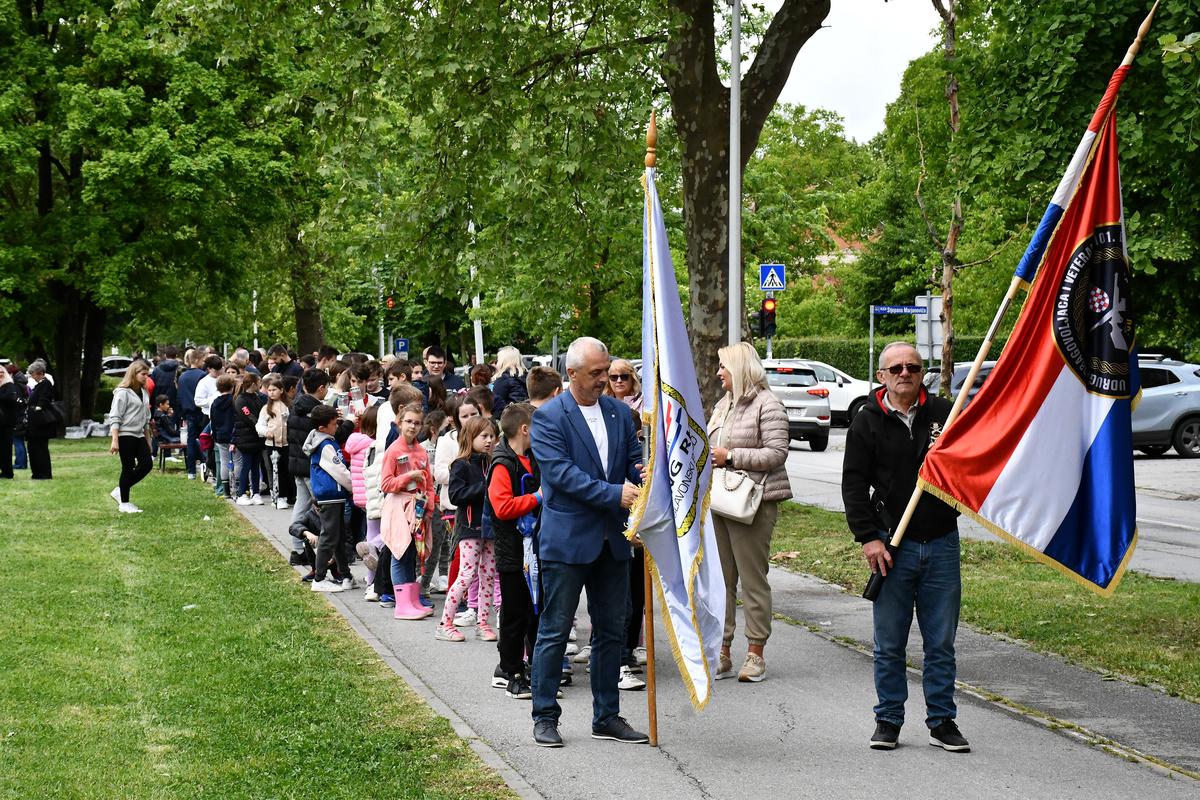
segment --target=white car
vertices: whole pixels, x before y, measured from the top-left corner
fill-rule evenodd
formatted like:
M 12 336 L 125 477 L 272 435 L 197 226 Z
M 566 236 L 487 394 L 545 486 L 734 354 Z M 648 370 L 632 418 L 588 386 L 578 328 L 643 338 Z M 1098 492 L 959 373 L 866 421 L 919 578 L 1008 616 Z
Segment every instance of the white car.
M 865 404 L 869 394 L 870 386 L 867 381 L 856 379 L 843 371 L 825 363 L 806 359 L 786 359 L 787 363 L 807 367 L 813 370 L 821 386 L 829 390 L 828 398 L 833 419 L 848 425 Z

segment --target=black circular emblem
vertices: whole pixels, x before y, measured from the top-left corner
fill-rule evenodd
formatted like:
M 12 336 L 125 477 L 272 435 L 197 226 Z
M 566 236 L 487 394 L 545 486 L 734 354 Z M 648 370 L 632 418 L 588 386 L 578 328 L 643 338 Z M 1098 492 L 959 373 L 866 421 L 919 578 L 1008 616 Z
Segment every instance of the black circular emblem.
M 1129 353 L 1134 341 L 1135 328 L 1132 308 L 1128 293 L 1129 273 L 1124 254 L 1123 233 L 1120 224 L 1100 227 L 1075 250 L 1061 279 L 1054 310 L 1053 327 L 1057 345 L 1067 363 L 1091 392 L 1111 397 L 1126 397 L 1130 395 Z

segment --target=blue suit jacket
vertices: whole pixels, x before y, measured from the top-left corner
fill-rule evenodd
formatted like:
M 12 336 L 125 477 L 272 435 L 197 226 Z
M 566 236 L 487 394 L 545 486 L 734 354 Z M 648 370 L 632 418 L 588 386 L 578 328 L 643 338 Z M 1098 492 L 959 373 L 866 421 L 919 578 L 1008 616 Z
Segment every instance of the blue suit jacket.
M 615 558 L 623 560 L 632 557 L 632 549 L 623 535 L 628 512 L 619 505 L 625 480 L 640 484 L 640 472 L 635 466 L 642 462 L 642 452 L 629 408 L 618 400 L 604 395 L 599 400 L 607 430 L 608 446 L 608 472 L 604 473 L 594 439 L 576 401 L 569 392 L 564 392 L 536 410 L 531 427 L 532 450 L 540 471 L 544 501 L 540 516 L 539 551 L 541 559 L 577 564 L 592 563 L 599 555 L 606 539 Z

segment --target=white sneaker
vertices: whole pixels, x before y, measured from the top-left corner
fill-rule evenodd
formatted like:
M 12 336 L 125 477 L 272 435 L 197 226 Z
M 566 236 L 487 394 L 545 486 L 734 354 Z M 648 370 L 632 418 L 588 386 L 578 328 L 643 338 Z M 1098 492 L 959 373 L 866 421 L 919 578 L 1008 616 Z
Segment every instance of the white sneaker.
M 569 642 L 566 647 L 565 655 L 570 656 L 576 655 L 580 649 L 578 645 L 573 642 Z
M 187 475 L 187 479 L 190 480 L 196 480 L 196 475 L 192 473 L 188 473 Z
M 281 498 L 276 501 L 275 505 L 277 509 L 281 510 L 285 510 L 289 508 L 289 502 L 285 499 Z
M 436 589 L 433 590 L 439 593 L 447 593 L 449 586 L 449 581 L 447 575 L 442 574 L 437 576 L 435 579 L 435 583 Z
M 582 664 L 588 663 L 590 661 L 591 645 L 586 645 L 581 649 L 580 649 L 576 655 L 571 659 L 573 663 Z
M 252 504 L 252 500 L 247 495 L 241 495 L 235 501 L 237 505 L 242 506 L 248 506 Z
M 360 589 L 364 585 L 356 579 L 358 578 L 350 577 L 342 580 L 341 584 L 344 590 Z
M 577 634 L 576 627 L 573 625 L 570 630 L 568 638 L 568 642 L 577 642 Z
M 120 487 L 115 487 L 110 494 L 110 495 L 116 502 L 121 503 L 120 494 Z
M 131 503 L 119 503 L 118 509 L 120 513 L 142 513 L 142 509 Z
M 252 505 L 260 506 L 266 504 L 261 495 L 257 494 L 253 494 L 251 498 Z
M 363 600 L 366 602 L 379 602 L 379 596 L 372 585 L 368 585 L 365 591 Z
M 312 591 L 319 592 L 335 593 L 345 591 L 343 583 L 336 581 L 331 577 L 327 577 L 326 579 L 319 581 L 314 580 L 312 583 Z
M 647 662 L 647 652 L 645 647 L 639 647 L 634 648 L 633 653 L 634 657 L 639 665 L 645 665 Z
M 646 683 L 632 673 L 630 667 L 623 665 L 620 669 L 620 675 L 618 685 L 619 690 L 634 691 L 638 691 L 642 690 L 646 687 Z
M 467 610 L 455 616 L 452 623 L 456 627 L 474 627 L 478 621 L 477 613 L 475 609 L 469 608 Z
M 182 461 L 179 457 L 172 455 L 166 457 L 165 460 L 169 462 L 173 462 L 178 463 Z

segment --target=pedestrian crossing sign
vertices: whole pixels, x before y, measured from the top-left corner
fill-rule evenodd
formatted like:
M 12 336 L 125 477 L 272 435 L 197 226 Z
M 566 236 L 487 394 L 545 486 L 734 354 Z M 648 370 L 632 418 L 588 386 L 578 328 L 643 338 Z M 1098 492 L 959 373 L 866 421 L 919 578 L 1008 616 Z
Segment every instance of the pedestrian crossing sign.
M 784 265 L 780 264 L 760 264 L 760 290 L 765 291 L 781 291 L 786 289 L 786 278 Z

